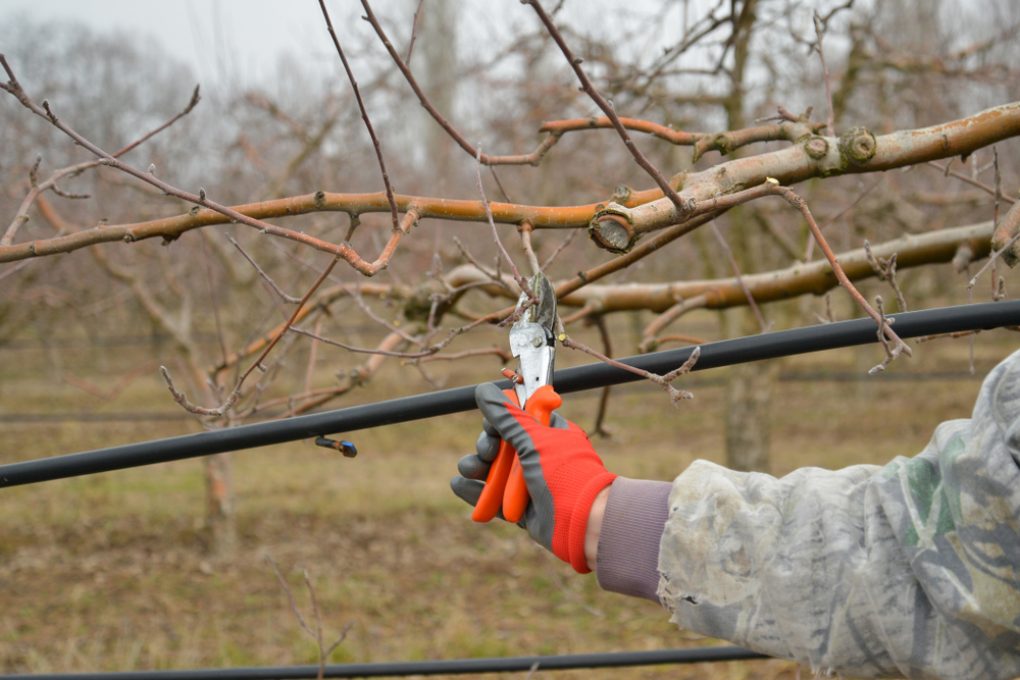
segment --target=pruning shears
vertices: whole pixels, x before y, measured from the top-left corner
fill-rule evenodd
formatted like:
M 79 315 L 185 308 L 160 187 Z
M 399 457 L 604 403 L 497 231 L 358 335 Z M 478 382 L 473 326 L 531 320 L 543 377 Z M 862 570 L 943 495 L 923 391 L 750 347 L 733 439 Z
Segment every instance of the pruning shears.
M 556 295 L 550 281 L 540 272 L 530 280 L 531 291 L 522 292 L 516 307 L 518 318 L 509 331 L 511 354 L 519 360 L 517 373 L 508 372 L 514 383 L 512 388 L 504 391 L 511 401 L 544 425 L 549 425 L 552 413 L 563 401 L 551 385 L 554 365 L 555 347 Z M 520 462 L 512 445 L 503 440 L 491 466 L 483 490 L 471 517 L 475 522 L 487 522 L 496 516 L 502 507 L 503 518 L 511 522 L 519 522 L 530 500 Z

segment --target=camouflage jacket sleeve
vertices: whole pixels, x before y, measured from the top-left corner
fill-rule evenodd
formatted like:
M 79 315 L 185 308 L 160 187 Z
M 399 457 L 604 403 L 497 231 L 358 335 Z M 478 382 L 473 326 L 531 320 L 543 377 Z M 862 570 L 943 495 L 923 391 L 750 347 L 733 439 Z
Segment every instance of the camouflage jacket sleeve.
M 926 448 L 913 458 L 899 457 L 883 467 L 863 465 L 832 471 L 806 467 L 779 479 L 764 474 L 735 472 L 705 461 L 694 462 L 671 486 L 668 519 L 660 542 L 658 596 L 680 626 L 780 657 L 799 659 L 817 672 L 866 677 L 1009 678 L 1020 676 L 1020 351 L 995 368 L 984 381 L 971 419 L 941 423 Z

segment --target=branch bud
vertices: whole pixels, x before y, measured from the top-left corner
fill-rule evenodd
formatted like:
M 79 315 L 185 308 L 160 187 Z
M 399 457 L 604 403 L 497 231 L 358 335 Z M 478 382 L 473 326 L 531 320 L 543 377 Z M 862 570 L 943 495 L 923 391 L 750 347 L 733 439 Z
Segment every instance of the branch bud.
M 817 160 L 824 158 L 828 152 L 828 143 L 825 138 L 816 135 L 809 138 L 804 144 L 805 151 L 810 158 Z
M 843 134 L 839 140 L 839 152 L 847 164 L 855 166 L 866 164 L 875 154 L 877 149 L 877 143 L 873 133 L 862 127 L 855 127 Z

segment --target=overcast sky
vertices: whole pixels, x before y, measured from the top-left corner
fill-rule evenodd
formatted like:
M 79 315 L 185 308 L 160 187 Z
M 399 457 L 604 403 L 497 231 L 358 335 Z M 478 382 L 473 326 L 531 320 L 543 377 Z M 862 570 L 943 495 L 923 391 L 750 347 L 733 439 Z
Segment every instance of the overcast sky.
M 198 81 L 209 85 L 225 76 L 243 87 L 272 76 L 282 54 L 289 52 L 303 60 L 336 60 L 316 0 L 0 0 L 0 23 L 20 13 L 35 21 L 60 20 L 83 21 L 99 31 L 120 29 L 155 40 L 170 53 L 191 66 Z M 462 24 L 471 25 L 470 30 L 459 30 L 458 41 L 469 50 L 484 49 L 515 33 L 517 26 L 537 26 L 534 15 L 515 0 L 457 0 L 456 8 Z M 597 30 L 640 18 L 641 11 L 652 12 L 662 8 L 658 0 L 580 0 L 566 3 L 558 21 Z M 391 25 L 387 28 L 397 41 L 407 34 L 418 0 L 373 0 L 376 13 Z M 352 31 L 368 37 L 368 25 L 359 19 L 362 10 L 357 0 L 328 0 L 327 4 L 342 40 L 349 43 Z M 649 35 L 641 49 L 650 50 L 677 36 L 667 30 L 666 35 Z M 693 8 L 707 3 L 703 0 L 695 0 Z M 405 24 L 394 29 L 392 22 Z M 348 55 L 357 61 L 359 54 Z
M 160 43 L 169 52 L 192 67 L 199 81 L 208 83 L 226 74 L 242 83 L 252 83 L 267 75 L 283 52 L 308 55 L 310 45 L 320 54 L 329 47 L 318 3 L 311 0 L 0 0 L 0 22 L 14 15 L 23 14 L 34 20 L 62 19 L 83 21 L 97 29 L 124 29 L 134 34 L 141 34 Z M 357 8 L 349 0 L 333 0 L 328 4 L 336 22 Z

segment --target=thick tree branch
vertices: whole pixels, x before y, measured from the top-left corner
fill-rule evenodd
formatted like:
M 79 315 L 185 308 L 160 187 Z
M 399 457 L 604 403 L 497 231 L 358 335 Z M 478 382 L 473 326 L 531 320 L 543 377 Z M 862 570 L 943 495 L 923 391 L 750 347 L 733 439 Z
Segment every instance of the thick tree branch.
M 668 311 L 681 301 L 697 302 L 697 307 L 716 310 L 746 305 L 746 296 L 735 277 L 726 278 L 655 283 L 589 284 L 579 289 L 568 290 L 577 279 L 555 282 L 557 290 L 565 290 L 559 299 L 560 306 L 579 308 L 596 304 L 601 314 L 642 309 L 660 313 Z M 921 234 L 913 234 L 870 246 L 874 256 L 887 259 L 896 253 L 898 271 L 926 265 L 951 262 L 961 246 L 972 249 L 974 259 L 988 257 L 993 226 L 991 221 Z M 743 275 L 743 280 L 755 300 L 763 304 L 810 294 L 820 296 L 840 285 L 827 260 L 821 259 L 776 270 Z M 462 285 L 477 281 L 486 294 L 512 300 L 512 294 L 488 280 L 488 276 L 465 264 L 451 271 L 447 277 L 448 283 Z M 863 247 L 838 254 L 837 258 L 847 277 L 854 282 L 877 276 Z
M 395 225 L 392 236 L 376 259 L 370 262 L 365 260 L 347 243 L 336 244 L 316 238 L 299 231 L 285 228 L 254 218 L 207 198 L 205 190 L 200 188 L 198 195 L 182 190 L 156 177 L 151 166 L 149 171 L 142 171 L 120 160 L 91 142 L 59 119 L 51 109 L 47 100 L 37 105 L 24 91 L 4 57 L 0 54 L 0 65 L 9 77 L 8 83 L 0 83 L 0 88 L 11 94 L 24 106 L 37 115 L 45 119 L 75 142 L 99 158 L 99 164 L 112 167 L 156 187 L 168 195 L 175 196 L 196 205 L 206 207 L 226 217 L 229 221 L 241 223 L 265 233 L 293 240 L 316 249 L 328 252 L 347 262 L 362 274 L 371 276 L 386 267 L 394 249 L 406 231 Z M 26 245 L 24 256 L 35 256 L 39 254 L 34 242 Z M 10 250 L 21 252 L 22 246 L 0 247 L 0 261 L 5 261 L 4 254 Z M 128 241 L 132 240 L 131 233 L 125 233 L 122 238 Z
M 0 247 L 0 263 L 69 252 L 100 243 L 123 242 L 128 243 L 154 238 L 173 240 L 190 230 L 233 222 L 224 212 L 196 207 L 184 214 L 136 223 L 106 225 L 56 237 Z M 319 191 L 315 193 L 232 206 L 231 211 L 259 220 L 321 212 L 345 212 L 352 215 L 386 212 L 390 209 L 384 192 L 362 193 L 336 193 Z M 569 206 L 535 206 L 496 202 L 489 203 L 493 218 L 498 223 L 517 224 L 526 221 L 538 229 L 558 229 L 586 227 L 603 202 Z M 484 204 L 479 200 L 449 199 L 397 194 L 393 197 L 402 213 L 414 208 L 420 217 L 484 223 L 487 219 Z M 330 254 L 336 254 L 341 247 L 305 234 L 296 239 L 289 230 L 283 236 Z M 663 196 L 658 190 L 633 192 L 623 205 L 632 206 Z
M 704 200 L 761 184 L 770 176 L 786 186 L 815 177 L 882 171 L 970 153 L 999 141 L 1020 135 L 1020 101 L 988 109 L 969 117 L 921 129 L 900 131 L 877 137 L 864 128 L 853 128 L 838 138 L 813 136 L 801 143 L 777 151 L 731 160 L 703 171 L 686 175 L 680 195 L 683 199 L 696 202 L 695 215 L 704 209 L 701 204 Z M 678 223 L 691 215 L 676 209 L 672 201 L 662 198 L 634 208 L 620 211 L 638 234 Z

